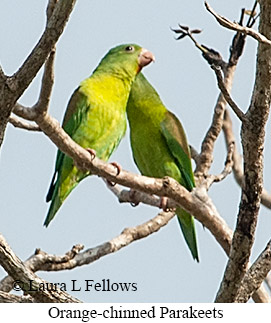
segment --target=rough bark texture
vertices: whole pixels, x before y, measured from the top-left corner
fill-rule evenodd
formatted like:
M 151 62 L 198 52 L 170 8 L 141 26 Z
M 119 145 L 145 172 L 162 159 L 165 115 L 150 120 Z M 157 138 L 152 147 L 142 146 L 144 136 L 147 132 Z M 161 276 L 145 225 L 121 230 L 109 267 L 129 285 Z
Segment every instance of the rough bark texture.
M 259 211 L 263 186 L 263 153 L 265 134 L 265 127 L 269 113 L 271 82 L 271 46 L 263 43 L 259 43 L 258 50 L 256 76 L 254 88 L 250 106 L 245 116 L 241 132 L 244 160 L 244 177 L 242 189 L 242 193 L 236 229 L 234 235 L 229 259 L 222 283 L 215 302 L 234 302 L 236 298 L 238 290 L 246 272 L 253 243 L 258 214 Z M 271 37 L 271 23 L 270 19 L 271 13 L 271 5 L 270 1 L 260 1 L 261 8 L 259 32 L 270 39 Z
M 0 66 L 0 147 L 2 144 L 6 127 L 8 121 L 12 110 L 17 101 L 32 81 L 46 60 L 49 54 L 62 33 L 66 23 L 73 8 L 76 0 L 60 0 L 55 4 L 55 8 L 47 24 L 44 32 L 41 38 L 28 57 L 16 73 L 10 77 L 5 76 Z
M 271 269 L 271 242 L 269 241 L 268 245 L 255 262 L 249 269 L 242 282 L 242 285 L 239 291 L 235 302 L 244 303 L 248 301 L 254 291 L 255 291 L 259 288 Z
M 49 291 L 42 288 L 48 283 L 37 276 L 30 270 L 23 263 L 15 254 L 7 243 L 3 236 L 0 233 L 0 263 L 7 273 L 10 275 L 20 288 L 22 290 L 26 293 L 30 295 L 34 298 L 35 302 L 61 302 L 65 303 L 70 302 L 80 302 L 78 299 L 74 298 L 67 293 L 58 289 L 53 290 Z

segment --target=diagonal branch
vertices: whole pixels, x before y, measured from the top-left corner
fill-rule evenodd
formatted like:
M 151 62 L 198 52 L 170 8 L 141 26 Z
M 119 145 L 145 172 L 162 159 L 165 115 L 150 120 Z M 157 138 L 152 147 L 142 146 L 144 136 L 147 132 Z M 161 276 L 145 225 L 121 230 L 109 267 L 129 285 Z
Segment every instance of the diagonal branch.
M 0 264 L 4 269 L 14 280 L 20 287 L 24 292 L 30 295 L 34 298 L 36 302 L 81 302 L 77 299 L 72 297 L 65 292 L 58 289 L 54 289 L 50 291 L 39 287 L 42 286 L 46 286 L 46 282 L 37 276 L 25 266 L 23 262 L 18 258 L 7 243 L 3 236 L 0 233 Z
M 19 296 L 4 292 L 0 291 L 0 303 L 32 303 L 34 302 L 33 298 L 29 295 L 25 296 Z
M 112 182 L 116 183 L 150 194 L 154 194 L 160 196 L 167 196 L 179 205 L 197 218 L 205 227 L 209 229 L 226 253 L 229 254 L 232 237 L 232 232 L 224 220 L 219 215 L 214 205 L 208 196 L 205 189 L 200 187 L 193 190 L 192 193 L 187 191 L 184 187 L 171 178 L 166 177 L 162 179 L 157 179 L 133 174 L 123 170 L 117 175 L 114 166 L 106 163 L 96 157 L 93 159 L 87 151 L 75 143 L 60 126 L 58 122 L 48 115 L 43 116 L 38 116 L 36 121 L 48 137 L 65 153 L 75 160 L 76 165 L 86 170 L 90 170 L 93 175 L 98 175 Z M 118 248 L 112 248 L 111 244 L 106 243 L 95 248 L 90 248 L 91 252 L 89 256 L 93 257 L 91 261 L 100 258 L 100 254 L 106 254 L 118 250 Z M 261 290 L 261 294 L 258 298 L 265 302 L 269 299 L 264 290 Z M 122 247 L 123 239 L 117 238 L 114 243 Z M 69 267 L 73 268 L 76 257 L 80 257 L 78 254 L 74 259 L 69 262 Z M 132 237 L 134 233 L 129 233 L 128 237 Z M 84 264 L 83 260 L 76 263 Z
M 211 66 L 211 67 L 215 72 L 217 78 L 218 86 L 228 104 L 232 109 L 241 122 L 243 122 L 245 118 L 245 114 L 244 114 L 233 100 L 231 97 L 229 92 L 226 86 L 225 86 L 221 70 L 221 68 L 214 65 Z
M 71 13 L 74 6 L 77 0 L 60 0 L 56 2 L 55 7 L 47 23 L 46 28 L 43 34 L 37 44 L 32 51 L 25 61 L 19 69 L 10 79 L 9 84 L 13 89 L 13 93 L 16 98 L 15 103 L 30 83 L 42 66 L 47 58 L 49 54 L 53 49 L 58 39 L 62 33 Z
M 197 164 L 195 171 L 195 175 L 198 177 L 202 177 L 202 181 L 208 173 L 213 161 L 213 154 L 214 146 L 215 142 L 219 135 L 222 129 L 224 113 L 227 103 L 223 94 L 220 92 L 214 111 L 214 113 L 211 125 L 206 134 L 201 146 L 201 151 L 198 157 L 199 162 Z M 224 84 L 228 91 L 231 89 L 235 70 L 236 66 L 232 65 L 227 67 L 224 78 Z
M 30 131 L 41 131 L 39 127 L 35 124 L 30 124 L 32 123 L 27 122 L 22 119 L 19 118 L 14 115 L 11 115 L 9 118 L 9 123 L 10 123 L 15 127 L 22 129 L 24 129 Z
M 45 30 L 37 44 L 16 73 L 10 77 L 5 76 L 1 69 L 0 74 L 0 146 L 2 143 L 7 123 L 9 119 L 12 110 L 17 101 L 27 88 L 38 72 L 46 60 L 48 56 L 53 49 L 57 41 L 62 33 L 76 2 L 76 0 L 58 0 L 60 1 L 50 0 L 47 13 L 49 18 L 50 13 L 54 7 L 52 14 L 47 22 Z
M 243 35 L 248 35 L 252 37 L 258 41 L 259 42 L 264 44 L 271 45 L 271 41 L 267 37 L 251 28 L 242 26 L 236 22 L 232 22 L 226 18 L 216 13 L 206 1 L 205 2 L 205 6 L 207 10 L 208 11 L 214 16 L 220 25 L 228 29 L 236 31 L 245 34 Z
M 24 271 L 28 271 L 32 273 L 38 271 L 55 271 L 70 270 L 76 267 L 89 264 L 99 259 L 104 256 L 117 251 L 127 246 L 133 242 L 146 237 L 158 231 L 164 226 L 175 216 L 175 212 L 160 212 L 158 215 L 146 222 L 135 227 L 124 229 L 122 233 L 111 240 L 100 245 L 80 252 L 84 246 L 80 245 L 74 246 L 71 251 L 70 251 L 63 256 L 50 255 L 42 251 L 38 250 L 23 264 L 20 265 L 25 267 Z M 25 282 L 21 275 L 16 277 L 8 271 L 9 275 L 0 282 L 0 290 L 7 293 L 11 290 L 14 285 L 14 280 L 19 278 L 21 281 Z M 0 251 L 0 263 L 3 265 L 1 261 L 1 248 Z M 50 301 L 52 300 L 55 295 L 52 295 Z M 30 279 L 27 273 L 28 280 Z M 42 297 L 46 297 L 43 294 Z M 16 257 L 13 253 L 12 255 Z
M 206 179 L 201 183 L 201 186 L 205 187 L 206 190 L 209 190 L 210 186 L 215 182 L 219 182 L 223 180 L 232 172 L 233 160 L 234 142 L 230 142 L 228 146 L 228 150 L 224 168 L 220 174 L 216 175 L 208 175 Z
M 239 303 L 244 303 L 248 301 L 251 296 L 261 285 L 264 280 L 267 276 L 271 269 L 271 239 L 265 249 L 259 256 L 249 269 L 246 274 L 242 282 L 242 284 L 235 301 Z
M 61 264 L 68 262 L 75 257 L 75 255 L 79 253 L 84 247 L 84 246 L 79 244 L 74 246 L 72 246 L 74 247 L 63 256 L 61 256 L 51 255 L 44 252 L 39 249 L 36 249 L 35 253 L 24 262 L 25 267 L 34 272 L 41 270 L 47 270 L 44 268 L 46 268 L 53 264 Z M 10 276 L 8 275 L 0 281 L 0 291 L 2 291 L 7 293 L 11 291 L 14 286 L 14 279 Z

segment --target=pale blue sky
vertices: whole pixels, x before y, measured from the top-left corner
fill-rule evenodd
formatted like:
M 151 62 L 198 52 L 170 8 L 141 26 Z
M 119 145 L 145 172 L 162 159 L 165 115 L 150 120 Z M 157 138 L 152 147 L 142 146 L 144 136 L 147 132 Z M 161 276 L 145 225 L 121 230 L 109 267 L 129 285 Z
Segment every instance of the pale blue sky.
M 177 0 L 97 1 L 82 0 L 77 3 L 66 28 L 57 45 L 56 75 L 50 111 L 53 116 L 61 121 L 70 96 L 81 80 L 89 76 L 104 54 L 115 45 L 128 42 L 137 43 L 152 51 L 156 57 L 156 62 L 145 69 L 145 74 L 160 94 L 166 106 L 179 117 L 185 128 L 189 142 L 198 149 L 210 123 L 218 92 L 214 74 L 198 51 L 188 39 L 176 42 L 170 29 L 179 23 L 204 30 L 197 38 L 199 42 L 216 49 L 227 59 L 233 32 L 223 29 L 205 9 L 202 1 Z M 63 254 L 78 242 L 88 247 L 93 247 L 118 235 L 124 228 L 142 223 L 156 215 L 159 210 L 143 205 L 133 208 L 129 205 L 120 205 L 115 197 L 106 188 L 102 180 L 93 176 L 86 179 L 74 190 L 47 229 L 42 226 L 48 208 L 45 198 L 54 168 L 56 148 L 46 136 L 40 133 L 32 133 L 8 126 L 0 162 L 0 190 L 1 230 L 13 249 L 21 259 L 26 259 L 38 247 L 49 253 Z M 108 279 L 112 282 L 137 282 L 137 292 L 71 292 L 80 299 L 89 302 L 212 302 L 217 292 L 227 259 L 225 254 L 208 230 L 203 230 L 202 225 L 197 223 L 200 264 L 194 262 L 183 240 L 175 218 L 160 231 L 90 265 L 60 273 L 37 273 L 42 277 L 53 282 L 65 282 L 69 288 L 72 279 L 78 279 L 82 285 L 85 279 L 92 279 L 99 283 L 103 279 Z M 0 20 L 1 64 L 7 75 L 15 72 L 34 46 L 44 28 L 46 1 L 26 1 L 2 0 L 0 4 Z M 256 41 L 249 38 L 239 65 L 233 87 L 233 98 L 243 110 L 247 109 L 254 80 Z M 231 174 L 224 182 L 213 185 L 210 194 L 217 208 L 230 227 L 234 227 L 239 201 L 240 191 Z M 253 0 L 209 1 L 217 12 L 233 20 L 239 20 L 241 7 L 252 7 Z M 261 208 L 256 241 L 253 253 L 253 260 L 270 239 L 271 216 L 269 210 Z M 125 138 L 110 160 L 118 161 L 126 170 L 138 172 L 132 160 L 128 130 Z M 225 146 L 222 135 L 216 143 L 213 172 L 217 173 L 223 168 L 225 156 Z M 32 105 L 39 95 L 40 73 L 20 101 L 24 105 Z M 265 187 L 270 190 L 270 168 L 265 167 Z M 233 115 L 235 134 L 239 138 L 240 124 Z M 266 165 L 270 165 L 270 148 L 266 152 Z M 267 148 L 271 145 L 269 137 Z M 271 132 L 268 125 L 268 137 Z

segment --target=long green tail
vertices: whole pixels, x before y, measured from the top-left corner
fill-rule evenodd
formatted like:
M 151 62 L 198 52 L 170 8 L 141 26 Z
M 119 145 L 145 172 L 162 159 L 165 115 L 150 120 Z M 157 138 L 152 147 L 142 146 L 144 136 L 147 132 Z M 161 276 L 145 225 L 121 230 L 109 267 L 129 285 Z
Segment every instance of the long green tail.
M 178 219 L 180 225 L 185 239 L 194 259 L 199 263 L 199 259 L 197 245 L 196 233 L 195 229 L 194 218 L 188 213 L 182 209 L 177 207 L 176 212 Z
M 73 181 L 72 178 L 69 184 L 69 185 L 63 187 L 62 185 L 60 188 L 60 179 L 59 177 L 55 183 L 53 182 L 54 178 L 53 179 L 48 193 L 46 199 L 47 202 L 51 201 L 51 202 L 44 224 L 44 226 L 48 227 L 48 226 L 63 203 L 72 190 L 76 187 L 83 178 L 87 176 L 87 174 L 83 174 L 85 175 L 78 179 L 78 181 Z
M 45 220 L 44 225 L 44 226 L 48 227 L 49 223 L 51 222 L 55 215 L 58 210 L 64 201 L 65 200 L 61 200 L 59 194 L 59 180 L 54 184 L 52 183 L 47 196 L 46 199 L 46 200 L 48 203 L 51 199 L 51 203 Z

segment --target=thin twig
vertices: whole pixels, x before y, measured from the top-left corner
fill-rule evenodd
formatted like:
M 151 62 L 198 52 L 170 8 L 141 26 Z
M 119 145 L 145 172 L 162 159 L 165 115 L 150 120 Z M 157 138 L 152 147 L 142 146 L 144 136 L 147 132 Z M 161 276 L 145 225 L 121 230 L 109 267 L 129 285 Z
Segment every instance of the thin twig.
M 213 161 L 213 156 L 214 144 L 220 133 L 223 125 L 223 121 L 224 113 L 227 103 L 222 93 L 220 93 L 215 107 L 212 121 L 210 127 L 207 132 L 202 142 L 201 147 L 201 151 L 198 158 L 199 162 L 197 163 L 195 171 L 195 176 L 200 178 L 201 176 L 203 181 L 208 173 Z M 230 91 L 232 85 L 234 74 L 235 68 L 235 64 L 227 67 L 224 80 L 226 88 Z
M 215 72 L 217 78 L 218 86 L 222 93 L 225 99 L 229 105 L 235 113 L 238 118 L 239 118 L 241 122 L 244 122 L 245 120 L 245 114 L 244 114 L 233 100 L 230 95 L 230 94 L 225 85 L 222 74 L 221 69 L 221 68 L 214 65 L 211 65 L 211 67 Z
M 19 118 L 14 115 L 11 115 L 9 118 L 9 123 L 10 123 L 15 127 L 22 129 L 24 129 L 29 131 L 33 131 L 38 132 L 36 131 L 41 131 L 41 130 L 38 125 L 34 124 L 32 124 L 23 120 Z
M 228 29 L 243 33 L 243 34 L 251 36 L 259 42 L 266 44 L 271 45 L 271 41 L 266 37 L 262 34 L 248 27 L 241 26 L 241 25 L 235 22 L 232 22 L 226 18 L 216 13 L 206 1 L 205 2 L 205 6 L 207 10 L 208 11 L 214 16 L 220 25 Z
M 84 251 L 75 253 L 72 257 L 67 257 L 67 255 L 61 256 L 48 255 L 44 252 L 40 252 L 32 256 L 25 262 L 24 266 L 30 268 L 33 272 L 38 271 L 55 271 L 70 270 L 76 267 L 86 265 L 98 260 L 102 257 L 117 251 L 125 247 L 133 242 L 146 237 L 158 231 L 170 221 L 175 216 L 175 212 L 160 212 L 158 215 L 144 223 L 133 227 L 124 229 L 122 233 L 114 238 L 98 246 L 88 249 Z M 4 291 L 8 291 L 10 287 L 10 283 L 7 276 L 1 282 L 1 286 Z
M 205 181 L 203 181 L 201 185 L 202 185 L 207 188 L 205 189 L 208 190 L 209 190 L 210 186 L 215 182 L 219 182 L 223 180 L 232 172 L 233 160 L 234 142 L 231 142 L 228 147 L 228 151 L 227 154 L 224 168 L 220 174 L 216 175 L 208 175 Z
M 52 92 L 54 81 L 54 68 L 55 52 L 55 48 L 54 46 L 45 64 L 44 69 L 39 98 L 37 102 L 33 107 L 36 111 L 36 113 L 41 113 L 39 114 L 45 113 L 47 112 L 49 105 L 50 99 Z

